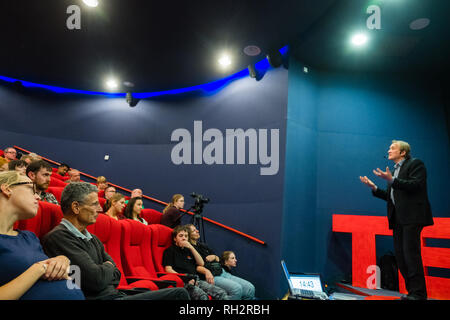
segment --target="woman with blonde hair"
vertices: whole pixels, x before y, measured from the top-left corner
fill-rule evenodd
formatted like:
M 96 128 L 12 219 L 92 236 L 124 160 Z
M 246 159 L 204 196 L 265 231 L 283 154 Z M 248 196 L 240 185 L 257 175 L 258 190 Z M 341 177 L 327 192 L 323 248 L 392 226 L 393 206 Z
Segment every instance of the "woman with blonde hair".
M 184 199 L 183 195 L 179 194 L 176 194 L 172 196 L 172 200 L 171 201 L 166 207 L 163 211 L 163 214 L 161 218 L 160 224 L 162 224 L 167 226 L 171 228 L 173 228 L 181 224 L 181 218 L 182 214 L 181 209 L 183 209 L 184 205 Z
M 97 185 L 98 191 L 103 191 L 103 193 L 108 186 L 108 185 L 106 177 L 102 176 L 98 176 L 100 177 L 97 177 Z
M 105 214 L 116 220 L 126 219 L 125 218 L 122 213 L 123 210 L 125 206 L 125 198 L 122 194 L 118 193 L 115 193 L 108 201 L 106 205 L 106 210 Z
M 36 192 L 36 188 L 33 182 L 26 176 L 16 171 L 0 172 L 0 295 L 0 300 L 34 299 L 43 300 L 70 299 L 84 300 L 84 296 L 79 288 L 74 285 L 71 290 L 68 285 L 70 261 L 67 257 L 61 255 L 50 259 L 44 253 L 39 240 L 33 232 L 24 230 L 14 230 L 14 224 L 19 220 L 32 218 L 37 214 L 39 197 Z

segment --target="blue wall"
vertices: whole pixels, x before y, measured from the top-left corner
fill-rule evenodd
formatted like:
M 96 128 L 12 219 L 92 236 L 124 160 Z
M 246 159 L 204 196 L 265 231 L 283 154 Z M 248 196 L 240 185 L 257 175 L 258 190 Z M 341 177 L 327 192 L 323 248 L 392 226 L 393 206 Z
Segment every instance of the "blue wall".
M 358 176 L 366 175 L 381 187 L 386 185 L 371 173 L 373 168 L 392 166 L 384 157 L 392 139 L 408 140 L 412 147 L 412 155 L 423 160 L 427 166 L 429 195 L 435 217 L 450 217 L 448 180 L 449 176 L 449 144 L 445 108 L 439 81 L 432 78 L 414 78 L 392 74 L 352 74 L 311 71 L 305 74 L 301 63 L 292 58 L 290 63 L 286 153 L 282 254 L 291 270 L 307 272 L 320 272 L 329 281 L 348 279 L 351 272 L 351 237 L 345 234 L 331 234 L 331 214 L 353 214 L 386 215 L 385 202 L 372 197 L 368 188 L 360 183 Z M 388 251 L 392 240 L 379 238 L 377 242 Z M 284 291 L 286 287 L 282 282 L 281 287 Z

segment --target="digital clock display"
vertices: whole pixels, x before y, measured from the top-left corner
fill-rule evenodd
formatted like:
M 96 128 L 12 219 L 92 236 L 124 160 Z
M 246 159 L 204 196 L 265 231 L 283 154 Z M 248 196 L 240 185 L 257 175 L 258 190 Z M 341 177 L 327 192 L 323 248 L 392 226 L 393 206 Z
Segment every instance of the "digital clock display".
M 295 276 L 291 275 L 290 280 L 292 284 L 293 288 L 297 289 L 315 291 L 322 291 L 321 283 L 319 278 L 315 277 L 301 276 Z

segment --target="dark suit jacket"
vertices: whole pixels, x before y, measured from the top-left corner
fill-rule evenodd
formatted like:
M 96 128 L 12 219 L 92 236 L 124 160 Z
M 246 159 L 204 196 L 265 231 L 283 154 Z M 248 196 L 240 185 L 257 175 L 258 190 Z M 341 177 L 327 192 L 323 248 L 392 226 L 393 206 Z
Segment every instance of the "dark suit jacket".
M 397 178 L 393 181 L 392 185 L 388 186 L 387 190 L 383 190 L 379 188 L 375 191 L 373 191 L 373 195 L 387 201 L 387 211 L 389 223 L 389 228 L 392 230 L 397 221 L 401 225 L 412 224 L 426 226 L 433 225 L 433 221 L 431 209 L 427 193 L 427 184 L 426 180 L 427 176 L 425 165 L 421 160 L 411 158 L 405 160 L 401 167 Z M 390 196 L 391 187 L 394 191 L 395 206 L 393 203 Z M 396 218 L 394 217 L 395 212 Z

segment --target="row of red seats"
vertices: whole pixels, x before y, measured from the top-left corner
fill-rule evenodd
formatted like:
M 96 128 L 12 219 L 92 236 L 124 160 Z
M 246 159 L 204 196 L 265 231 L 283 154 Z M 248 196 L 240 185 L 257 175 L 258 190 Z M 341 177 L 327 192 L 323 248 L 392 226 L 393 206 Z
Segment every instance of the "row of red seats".
M 154 290 L 170 286 L 184 287 L 183 274 L 166 274 L 162 265 L 162 258 L 164 250 L 172 244 L 172 229 L 164 225 L 154 224 L 148 226 L 133 220 L 124 220 L 118 221 L 100 213 L 95 224 L 88 226 L 88 231 L 98 237 L 104 245 L 106 251 L 113 259 L 122 274 L 119 285 L 117 289 L 122 290 L 136 288 L 143 288 Z M 18 221 L 15 226 L 16 229 L 33 231 L 40 240 L 60 222 L 64 216 L 59 205 L 39 201 L 39 207 L 37 215 L 31 219 Z

